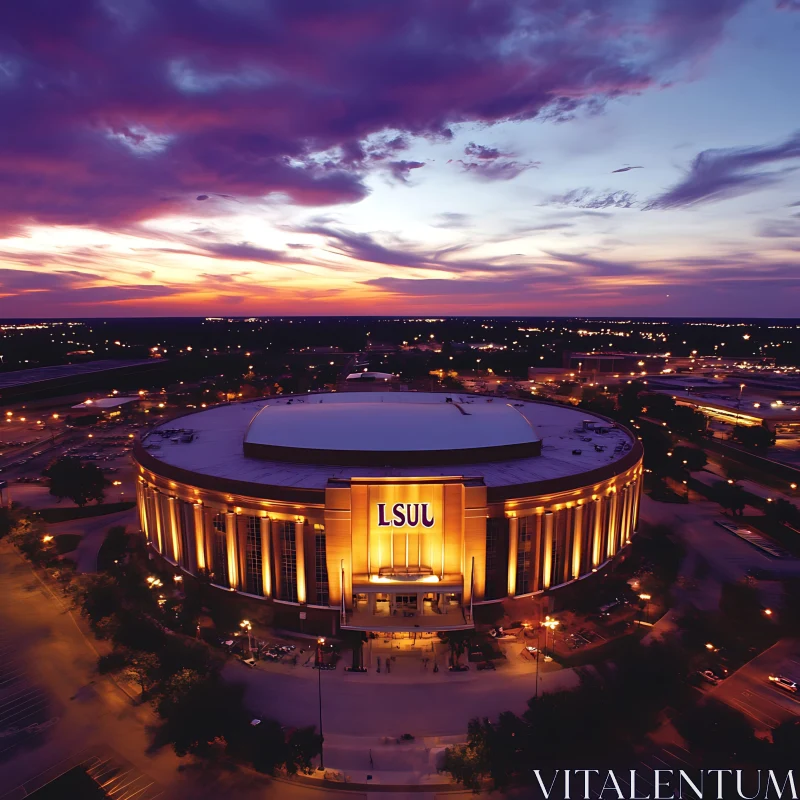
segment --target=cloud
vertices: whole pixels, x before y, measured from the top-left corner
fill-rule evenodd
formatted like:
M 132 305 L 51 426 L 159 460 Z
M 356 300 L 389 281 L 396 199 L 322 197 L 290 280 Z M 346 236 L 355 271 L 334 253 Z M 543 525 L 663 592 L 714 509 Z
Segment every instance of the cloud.
M 635 194 L 620 190 L 616 191 L 606 190 L 599 192 L 588 187 L 578 188 L 561 195 L 550 198 L 549 203 L 557 205 L 570 206 L 582 209 L 631 208 L 637 206 Z
M 758 228 L 758 235 L 762 237 L 771 238 L 800 238 L 800 220 L 789 220 L 785 221 L 766 221 Z
M 455 212 L 443 212 L 435 216 L 435 221 L 429 223 L 434 227 L 452 229 L 465 229 L 471 222 L 471 216 L 467 214 Z
M 397 161 L 392 161 L 388 162 L 388 166 L 391 173 L 394 178 L 402 183 L 406 183 L 412 170 L 418 169 L 425 166 L 425 162 L 402 160 Z
M 117 227 L 184 213 L 220 213 L 209 201 L 215 194 L 258 205 L 269 201 L 319 207 L 358 202 L 368 195 L 368 173 L 381 169 L 405 179 L 398 155 L 416 137 L 451 139 L 453 126 L 569 116 L 583 109 L 597 111 L 614 98 L 663 86 L 706 56 L 720 40 L 725 23 L 737 12 L 743 0 L 715 0 L 705 3 L 656 3 L 632 15 L 631 0 L 611 0 L 600 9 L 588 0 L 543 5 L 537 0 L 477 0 L 466 5 L 451 2 L 348 0 L 332 3 L 294 1 L 145 0 L 30 0 L 0 5 L 0 104 L 13 112 L 13 123 L 0 127 L 0 230 L 32 223 Z M 482 159 L 478 150 L 463 167 L 484 180 L 507 180 L 523 166 Z
M 205 253 L 225 259 L 269 263 L 280 263 L 297 260 L 289 257 L 281 251 L 255 246 L 247 242 L 243 242 L 236 244 L 230 243 L 206 244 L 200 245 Z
M 683 179 L 661 195 L 650 200 L 645 209 L 668 209 L 688 206 L 735 197 L 776 183 L 797 167 L 789 167 L 768 169 L 800 158 L 800 130 L 777 145 L 756 146 L 739 148 L 704 150 L 695 157 Z
M 459 164 L 465 172 L 471 173 L 483 180 L 489 181 L 498 180 L 510 180 L 527 170 L 539 166 L 539 162 L 520 162 L 515 159 L 515 154 L 503 152 L 498 149 L 469 142 L 464 149 L 465 156 L 469 156 L 469 160 L 458 159 L 455 163 Z

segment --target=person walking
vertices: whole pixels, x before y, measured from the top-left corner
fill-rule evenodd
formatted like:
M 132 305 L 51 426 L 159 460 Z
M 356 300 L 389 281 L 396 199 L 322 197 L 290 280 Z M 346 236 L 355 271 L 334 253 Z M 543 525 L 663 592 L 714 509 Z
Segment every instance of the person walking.
M 369 758 L 370 770 L 374 770 L 374 764 L 371 749 L 369 751 Z

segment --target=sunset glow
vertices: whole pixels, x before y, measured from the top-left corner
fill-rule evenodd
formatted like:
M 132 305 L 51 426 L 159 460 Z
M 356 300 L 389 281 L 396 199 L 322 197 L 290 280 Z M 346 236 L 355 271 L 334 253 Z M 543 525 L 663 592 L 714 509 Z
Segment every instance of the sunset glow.
M 14 123 L 0 126 L 0 312 L 5 317 L 327 314 L 485 314 L 796 315 L 800 274 L 800 133 L 797 112 L 800 19 L 795 2 L 646 3 L 620 0 L 601 5 L 571 0 L 545 12 L 533 3 L 350 2 L 330 4 L 173 1 L 155 3 L 30 0 L 0 10 L 0 103 Z

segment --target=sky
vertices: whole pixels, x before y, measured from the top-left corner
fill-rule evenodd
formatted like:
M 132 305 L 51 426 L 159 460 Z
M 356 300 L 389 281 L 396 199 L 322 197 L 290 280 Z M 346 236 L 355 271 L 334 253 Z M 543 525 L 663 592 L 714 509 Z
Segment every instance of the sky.
M 0 318 L 372 314 L 798 317 L 800 289 L 800 0 L 301 0 L 27 0 L 0 6 Z

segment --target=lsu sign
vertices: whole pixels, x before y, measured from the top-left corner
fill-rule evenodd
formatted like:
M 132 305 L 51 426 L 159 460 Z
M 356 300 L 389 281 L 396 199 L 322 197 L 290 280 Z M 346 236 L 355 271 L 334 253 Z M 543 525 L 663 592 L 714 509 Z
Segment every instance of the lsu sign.
M 377 503 L 377 528 L 396 527 L 404 527 L 415 528 L 420 525 L 425 528 L 433 528 L 435 524 L 435 519 L 431 503 L 427 502 L 401 503 L 393 503 L 389 512 L 387 512 L 387 503 Z

